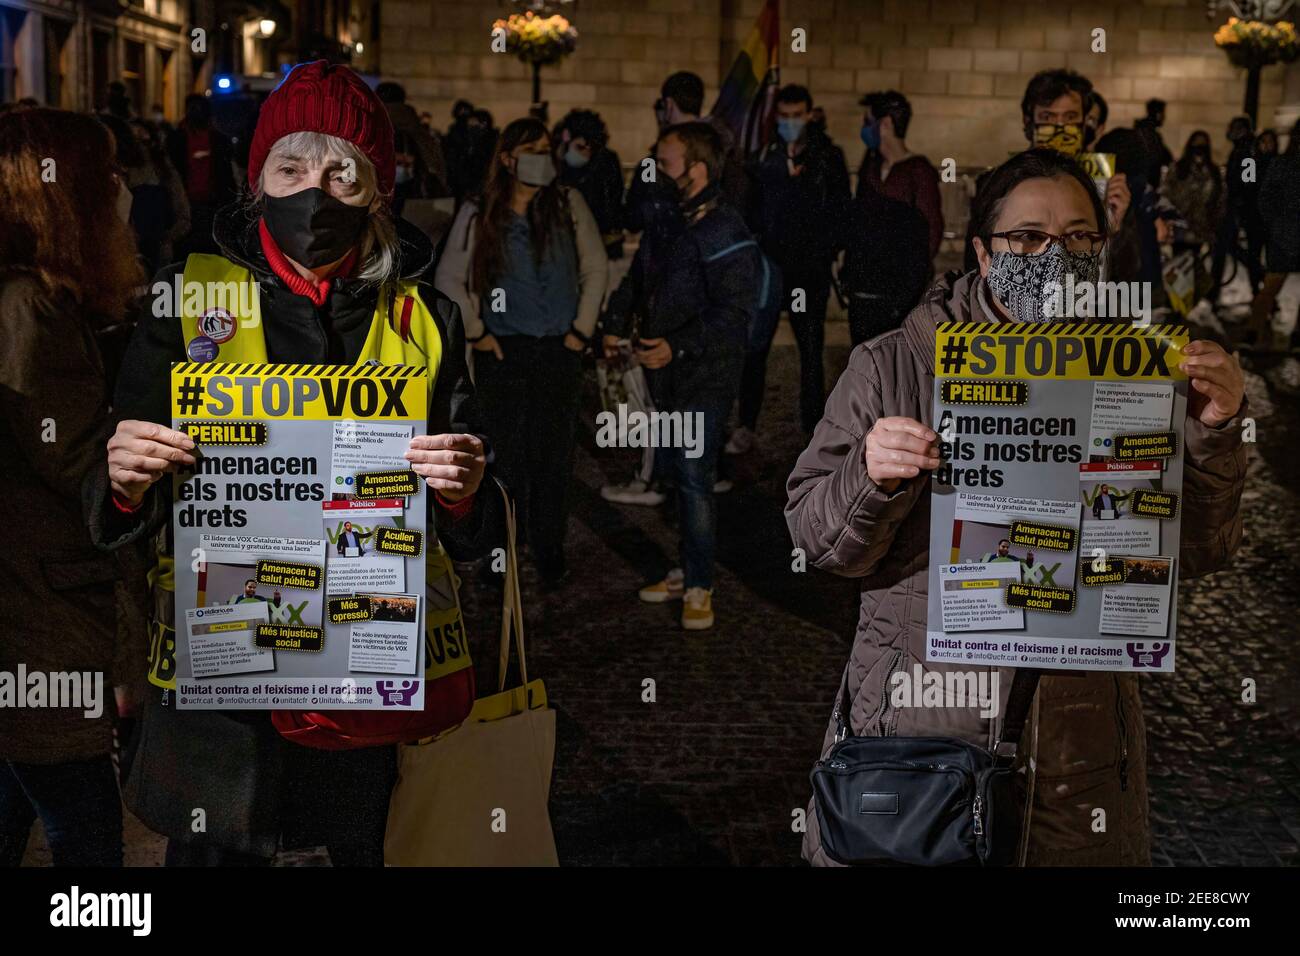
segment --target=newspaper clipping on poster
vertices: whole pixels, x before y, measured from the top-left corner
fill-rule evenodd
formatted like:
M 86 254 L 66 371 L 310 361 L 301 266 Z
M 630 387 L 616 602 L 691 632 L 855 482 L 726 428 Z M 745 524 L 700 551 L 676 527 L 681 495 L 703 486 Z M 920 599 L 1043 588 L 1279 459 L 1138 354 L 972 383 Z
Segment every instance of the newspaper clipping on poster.
M 927 661 L 1074 670 L 1172 671 L 1175 658 L 1178 556 L 1187 380 L 1178 368 L 1187 339 L 1185 326 L 1066 322 L 1022 324 L 941 323 L 936 340 L 934 414 L 943 462 L 932 478 Z
M 197 464 L 174 478 L 175 610 L 175 690 L 179 709 L 375 709 L 391 706 L 422 708 L 426 660 L 424 599 L 427 502 L 424 483 L 403 457 L 412 436 L 424 433 L 428 383 L 426 369 L 392 366 L 245 365 L 186 363 L 172 366 L 172 426 L 195 440 Z

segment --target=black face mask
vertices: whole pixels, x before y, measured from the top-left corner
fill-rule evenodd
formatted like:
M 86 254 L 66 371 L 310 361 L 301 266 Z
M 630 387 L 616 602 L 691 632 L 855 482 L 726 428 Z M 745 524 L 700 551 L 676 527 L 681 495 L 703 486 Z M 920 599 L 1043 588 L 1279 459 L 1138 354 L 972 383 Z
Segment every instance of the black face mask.
M 317 187 L 311 187 L 284 197 L 264 196 L 263 218 L 272 237 L 284 255 L 303 266 L 313 269 L 340 260 L 356 245 L 369 214 L 369 206 L 352 206 L 342 202 Z

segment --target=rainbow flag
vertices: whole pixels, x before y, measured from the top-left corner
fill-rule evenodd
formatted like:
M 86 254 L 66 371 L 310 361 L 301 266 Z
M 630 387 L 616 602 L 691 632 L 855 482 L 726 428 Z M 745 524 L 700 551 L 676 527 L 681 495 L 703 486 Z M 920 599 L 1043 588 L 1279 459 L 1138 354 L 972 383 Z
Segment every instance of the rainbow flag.
M 775 94 L 779 86 L 778 43 L 779 23 L 779 0 L 767 0 L 754 26 L 749 33 L 720 88 L 718 98 L 712 110 L 712 116 L 722 120 L 732 129 L 738 147 L 747 155 L 762 149 L 771 137 Z

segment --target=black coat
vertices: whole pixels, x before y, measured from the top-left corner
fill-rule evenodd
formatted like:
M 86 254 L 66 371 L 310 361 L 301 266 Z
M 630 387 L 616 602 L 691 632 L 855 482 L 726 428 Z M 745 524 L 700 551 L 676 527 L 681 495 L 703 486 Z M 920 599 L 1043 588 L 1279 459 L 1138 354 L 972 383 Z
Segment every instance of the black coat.
M 600 231 L 610 258 L 620 258 L 622 254 L 623 202 L 623 181 L 620 161 L 617 153 L 607 148 L 600 148 L 582 168 L 570 167 L 560 159 L 562 184 L 577 189 L 589 207 Z
M 738 384 L 750 328 L 759 307 L 761 259 L 759 249 L 738 211 L 721 198 L 718 185 L 712 185 L 684 205 L 685 227 L 665 255 L 659 280 L 651 293 L 639 337 L 666 339 L 674 354 L 669 366 L 652 373 L 651 388 L 669 410 L 713 389 L 734 390 Z
M 1266 240 L 1267 266 L 1269 272 L 1300 272 L 1300 148 L 1292 144 L 1289 152 L 1274 159 L 1260 185 L 1259 208 L 1267 228 Z
M 135 773 L 149 773 L 150 825 L 176 840 L 197 840 L 186 823 L 192 807 L 222 808 L 221 847 L 262 856 L 271 856 L 282 834 L 284 846 L 343 842 L 361 832 L 382 832 L 394 763 L 392 747 L 342 751 L 314 751 L 284 741 L 272 726 L 269 712 L 191 712 L 162 707 L 156 692 L 146 706 L 159 711 L 141 721 L 149 742 L 133 759 Z M 268 362 L 350 364 L 359 355 L 375 312 L 378 290 L 355 279 L 338 279 L 321 309 L 290 291 L 268 266 L 258 240 L 257 223 L 232 204 L 219 213 L 214 236 L 227 258 L 249 268 L 259 282 Z M 168 385 L 171 362 L 187 361 L 181 325 L 173 315 L 155 316 L 148 296 L 121 368 L 112 411 L 115 418 L 170 423 Z M 465 339 L 458 308 L 421 278 L 419 290 L 442 334 L 442 363 L 430 397 L 427 433 L 483 433 L 465 358 Z M 122 515 L 110 501 L 106 465 L 101 464 L 86 487 L 92 537 L 101 548 L 114 550 L 170 525 L 170 481 L 156 482 L 135 515 Z M 431 523 L 449 554 L 458 559 L 477 557 L 504 543 L 504 514 L 499 497 L 486 477 L 470 513 L 454 522 L 430 493 Z M 434 255 L 427 237 L 402 220 L 395 221 L 402 248 L 401 273 L 405 279 L 431 275 Z M 154 280 L 172 286 L 183 264 L 163 269 Z M 196 734 L 203 737 L 201 749 L 214 754 L 211 760 L 192 760 Z M 213 842 L 215 812 L 209 808 L 209 842 Z
M 4 462 L 7 501 L 0 572 L 4 582 L 3 618 L 0 622 L 0 672 L 15 674 L 20 664 L 34 672 L 86 672 L 103 674 L 103 714 L 88 719 L 81 708 L 47 707 L 31 709 L 0 706 L 0 760 L 48 764 L 99 757 L 112 752 L 113 684 L 141 682 L 147 640 L 143 617 L 126 589 L 144 575 L 130 548 L 108 555 L 94 548 L 83 517 L 80 490 L 83 479 L 103 461 L 108 409 L 106 369 L 93 329 L 102 324 L 66 292 L 52 292 L 36 274 L 27 270 L 0 270 L 0 461 Z
M 919 301 L 930 280 L 929 223 L 916 208 L 867 188 L 847 209 L 842 239 L 846 254 L 839 278 L 852 307 L 862 308 L 879 329 L 888 323 L 896 328 Z
M 785 142 L 779 140 L 769 145 L 760 156 L 754 170 L 748 220 L 763 249 L 787 276 L 828 268 L 837 251 L 837 239 L 842 231 L 843 217 L 851 200 L 849 177 L 843 152 L 820 129 L 809 129 L 805 147 L 796 159 L 798 175 L 791 175 Z

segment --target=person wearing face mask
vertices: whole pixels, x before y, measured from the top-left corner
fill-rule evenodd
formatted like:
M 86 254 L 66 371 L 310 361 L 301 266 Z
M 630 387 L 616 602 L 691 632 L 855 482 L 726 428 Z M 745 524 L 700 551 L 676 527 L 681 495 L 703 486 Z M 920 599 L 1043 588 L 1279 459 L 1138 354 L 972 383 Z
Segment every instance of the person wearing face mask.
M 103 549 L 116 550 L 158 534 L 154 626 L 160 650 L 173 640 L 170 529 L 172 472 L 194 467 L 197 453 L 191 438 L 170 428 L 169 378 L 173 362 L 261 362 L 356 366 L 371 362 L 427 367 L 430 375 L 426 433 L 411 437 L 405 456 L 427 485 L 428 526 L 442 548 L 424 548 L 431 575 L 450 571 L 445 552 L 462 561 L 478 557 L 504 541 L 504 509 L 498 495 L 479 493 L 489 454 L 465 360 L 465 339 L 458 309 L 427 281 L 434 253 L 425 235 L 389 212 L 395 175 L 392 127 L 383 105 L 356 72 L 321 60 L 296 66 L 263 103 L 249 147 L 248 195 L 218 213 L 214 225 L 220 256 L 196 255 L 161 271 L 150 288 L 168 290 L 146 298 L 112 401 L 115 430 L 87 495 L 92 538 Z M 395 747 L 373 747 L 336 751 L 316 750 L 283 740 L 267 712 L 175 712 L 166 690 L 175 679 L 165 655 L 151 661 L 144 725 L 156 730 L 141 737 L 134 767 L 175 763 L 199 734 L 219 759 L 149 779 L 145 792 L 153 826 L 168 837 L 168 865 L 265 864 L 279 846 L 326 846 L 335 865 L 380 865 L 388 800 L 396 773 Z M 208 807 L 207 832 L 190 831 L 190 807 Z M 182 284 L 186 292 L 178 303 L 168 293 Z
M 0 115 L 0 458 L 5 464 L 6 489 L 14 504 L 5 520 L 8 546 L 0 550 L 0 575 L 5 583 L 3 634 L 0 638 L 0 674 L 54 674 L 91 671 L 103 677 L 99 706 L 0 707 L 0 868 L 20 865 L 34 821 L 41 819 L 55 866 L 120 866 L 122 862 L 122 812 L 113 762 L 113 723 L 129 714 L 131 699 L 143 676 L 137 662 L 147 653 L 147 626 L 131 587 L 144 573 L 133 552 L 106 555 L 95 549 L 82 516 L 82 482 L 100 462 L 109 412 L 111 359 L 102 347 L 102 331 L 126 320 L 144 276 L 136 259 L 133 233 L 123 213 L 130 201 L 110 131 L 91 117 L 39 107 Z M 41 172 L 52 162 L 59 175 L 46 181 Z
M 1049 283 L 1072 274 L 1078 282 L 1094 278 L 1109 231 L 1105 208 L 1091 180 L 1074 161 L 1054 150 L 1034 149 L 1016 155 L 992 172 L 972 211 L 978 268 L 944 276 L 900 327 L 852 351 L 848 367 L 828 400 L 825 415 L 787 480 L 786 520 L 794 542 L 817 568 L 861 581 L 861 614 L 837 696 L 848 698 L 849 735 L 954 736 L 985 747 L 996 736 L 998 722 L 965 707 L 890 708 L 891 657 L 901 650 L 904 661 L 925 662 L 926 621 L 914 611 L 934 555 L 927 554 L 932 471 L 940 466 L 940 442 L 932 417 L 936 329 L 943 322 L 1043 321 Z M 1150 865 L 1145 742 L 1137 675 L 1045 672 L 1038 683 L 1033 713 L 1017 759 L 1029 795 L 1019 857 L 1025 865 Z M 1240 425 L 1246 409 L 1243 375 L 1235 359 L 1214 342 L 1194 341 L 1185 346 L 1182 368 L 1190 380 L 1185 428 L 1184 513 L 1178 571 L 1186 579 L 1224 567 L 1242 539 L 1241 498 L 1247 465 Z M 815 805 L 810 805 L 802 855 L 814 865 L 835 865 L 822 848 Z M 823 757 L 835 740 L 838 722 L 832 716 L 822 746 Z M 1107 827 L 1097 830 L 1089 807 L 1106 807 Z M 916 663 L 941 677 L 950 664 Z M 999 684 L 1010 687 L 1012 673 L 1002 671 Z
M 1020 106 L 1021 129 L 1029 147 L 1049 148 L 1069 157 L 1076 157 L 1086 149 L 1106 151 L 1101 144 L 1091 141 L 1086 123 L 1094 96 L 1092 82 L 1073 70 L 1058 68 L 1039 71 L 1027 84 Z M 1139 225 L 1134 215 L 1132 195 L 1141 195 L 1143 186 L 1131 182 L 1132 171 L 1120 171 L 1108 178 L 1104 199 L 1109 229 L 1114 238 L 1105 266 L 1106 277 L 1111 280 L 1130 281 L 1138 279 L 1142 268 L 1142 254 L 1137 232 Z M 976 266 L 973 224 L 968 222 L 964 268 L 968 271 Z M 981 174 L 976 183 L 976 201 L 989 175 L 991 171 Z M 1159 273 L 1157 260 L 1155 271 L 1157 286 Z
M 650 604 L 683 599 L 681 626 L 690 631 L 713 627 L 713 571 L 717 524 L 714 490 L 726 421 L 737 394 L 751 326 L 755 318 L 762 261 L 758 245 L 738 212 L 722 199 L 720 180 L 725 161 L 725 146 L 711 123 L 697 121 L 667 127 L 656 146 L 657 175 L 676 189 L 685 228 L 665 254 L 641 321 L 636 347 L 658 409 L 699 424 L 694 446 L 662 448 L 656 461 L 677 488 L 681 539 L 679 567 L 668 570 L 662 579 L 639 590 L 639 599 Z M 606 352 L 629 328 L 607 326 Z
M 925 217 L 928 227 L 930 259 L 936 257 L 943 237 L 944 225 L 938 173 L 926 156 L 910 152 L 905 140 L 912 116 L 911 104 L 900 92 L 888 90 L 865 94 L 859 102 L 864 108 L 860 137 L 866 149 L 859 171 L 856 195 L 860 199 L 867 189 L 916 209 Z
M 825 395 L 823 353 L 824 325 L 830 289 L 832 265 L 842 233 L 839 224 L 852 197 L 844 154 L 823 131 L 807 126 L 814 102 L 807 88 L 792 83 L 777 91 L 775 102 L 777 137 L 761 152 L 754 163 L 750 213 L 747 218 L 763 250 L 783 273 L 788 313 L 800 355 L 800 424 L 810 434 L 820 416 Z M 740 451 L 751 447 L 763 396 L 767 353 L 763 351 L 748 358 L 742 391 L 738 434 L 733 434 L 733 449 Z
M 721 184 L 723 199 L 742 212 L 746 209 L 750 185 L 743 159 L 735 143 L 734 134 L 724 121 L 703 115 L 705 91 L 703 80 L 696 74 L 688 71 L 679 71 L 667 77 L 661 87 L 660 96 L 653 104 L 657 128 L 660 132 L 672 125 L 700 120 L 711 124 L 722 142 L 725 155 Z M 632 176 L 625 200 L 624 223 L 627 231 L 643 233 L 642 241 L 649 237 L 660 246 L 670 243 L 680 230 L 676 202 L 671 190 L 639 174 L 648 164 L 653 167 L 655 147 L 653 143 L 637 174 Z
M 602 340 L 607 355 L 617 355 L 617 340 L 631 334 L 638 321 L 645 318 L 649 304 L 663 274 L 665 258 L 686 226 L 681 213 L 679 190 L 674 183 L 646 171 L 656 172 L 655 143 L 631 177 L 624 201 L 622 224 L 626 231 L 640 234 L 636 251 L 625 275 L 609 298 L 602 322 Z M 681 71 L 670 75 L 661 86 L 660 97 L 652 104 L 659 133 L 674 123 L 699 120 L 705 95 L 703 80 L 693 72 Z M 668 499 L 662 455 L 655 449 L 647 449 L 637 473 L 629 482 L 611 482 L 601 487 L 602 498 L 620 504 L 656 507 Z M 710 121 L 725 151 L 721 191 L 722 199 L 743 210 L 747 176 L 733 147 L 733 135 L 725 123 Z
M 608 147 L 608 130 L 600 115 L 590 110 L 574 109 L 567 114 L 552 134 L 561 184 L 580 193 L 594 216 L 601 233 L 608 257 L 613 260 L 622 258 L 623 179 L 619 155 Z
M 565 552 L 569 489 L 581 384 L 582 354 L 595 329 L 608 278 L 608 262 L 597 225 L 581 194 L 557 183 L 550 137 L 541 121 L 525 117 L 506 125 L 482 196 L 464 203 L 454 222 L 435 276 L 436 285 L 460 306 L 474 354 L 474 373 L 485 417 L 497 449 L 498 468 L 518 507 L 521 543 L 526 542 L 546 591 L 561 588 L 569 577 Z M 486 573 L 487 580 L 499 581 L 501 575 Z

